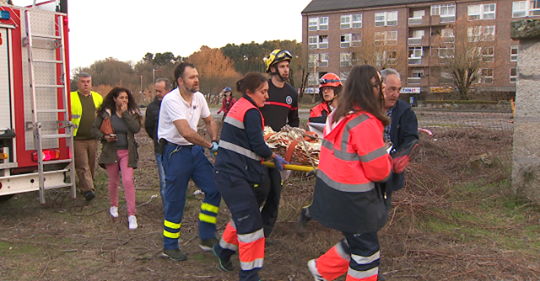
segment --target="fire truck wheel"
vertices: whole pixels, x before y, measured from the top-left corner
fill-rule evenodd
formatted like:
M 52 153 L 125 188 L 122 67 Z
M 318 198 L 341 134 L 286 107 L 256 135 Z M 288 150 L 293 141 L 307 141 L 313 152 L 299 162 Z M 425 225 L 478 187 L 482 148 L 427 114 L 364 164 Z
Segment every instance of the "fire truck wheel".
M 14 198 L 14 194 L 10 194 L 12 195 L 8 195 L 0 196 L 0 202 L 3 202 L 8 200 L 12 198 L 13 196 Z

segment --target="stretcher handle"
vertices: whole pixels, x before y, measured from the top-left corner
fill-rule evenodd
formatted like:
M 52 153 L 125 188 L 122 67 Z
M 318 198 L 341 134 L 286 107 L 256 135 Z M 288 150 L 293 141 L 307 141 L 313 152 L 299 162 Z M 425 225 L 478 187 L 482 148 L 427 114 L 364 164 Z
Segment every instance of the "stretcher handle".
M 284 167 L 284 169 L 296 171 L 309 172 L 315 169 L 311 166 L 306 166 L 289 164 L 285 164 Z M 275 164 L 272 162 L 265 161 L 264 163 L 263 161 L 264 166 L 271 168 L 275 168 Z

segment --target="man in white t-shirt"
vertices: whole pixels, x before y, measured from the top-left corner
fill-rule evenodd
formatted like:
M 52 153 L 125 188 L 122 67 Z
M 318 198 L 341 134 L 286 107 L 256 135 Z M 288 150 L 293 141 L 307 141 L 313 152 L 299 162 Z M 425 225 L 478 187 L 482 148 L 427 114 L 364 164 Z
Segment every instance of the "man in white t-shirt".
M 193 64 L 184 62 L 176 67 L 174 73 L 178 86 L 163 98 L 159 116 L 158 135 L 162 148 L 162 161 L 165 172 L 166 185 L 165 196 L 168 205 L 165 211 L 164 230 L 164 246 L 162 257 L 177 261 L 187 260 L 187 256 L 179 249 L 178 242 L 186 199 L 186 193 L 189 180 L 192 179 L 195 183 L 205 194 L 199 215 L 199 236 L 201 240 L 200 247 L 204 250 L 211 250 L 213 246 L 219 242 L 216 238 L 216 218 L 218 213 L 221 197 L 216 189 L 213 177 L 213 166 L 204 154 L 204 148 L 209 148 L 211 155 L 217 152 L 217 128 L 204 97 L 199 91 L 199 84 L 198 73 Z M 197 133 L 197 125 L 201 117 L 204 121 L 212 142 L 207 140 Z

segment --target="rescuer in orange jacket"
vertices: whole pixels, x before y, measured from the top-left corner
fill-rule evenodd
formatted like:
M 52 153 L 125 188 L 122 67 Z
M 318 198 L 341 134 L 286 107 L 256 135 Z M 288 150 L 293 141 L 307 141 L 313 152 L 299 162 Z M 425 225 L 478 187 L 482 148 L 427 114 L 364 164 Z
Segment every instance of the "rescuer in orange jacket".
M 310 207 L 311 216 L 325 226 L 341 231 L 345 238 L 320 257 L 309 261 L 308 268 L 316 280 L 333 280 L 346 273 L 346 281 L 376 281 L 378 277 L 378 269 L 380 253 L 377 233 L 387 220 L 387 213 L 382 192 L 376 183 L 384 181 L 388 178 L 392 170 L 405 168 L 397 166 L 393 167 L 393 163 L 383 139 L 383 128 L 391 122 L 383 110 L 384 98 L 381 91 L 382 85 L 379 74 L 371 65 L 353 66 L 341 97 L 339 106 L 328 118 L 324 131 L 324 139 L 321 148 L 319 169 L 317 176 L 313 203 Z
M 265 142 L 263 134 L 264 124 L 264 119 L 258 107 L 263 107 L 268 95 L 269 86 L 266 78 L 262 74 L 251 72 L 236 83 L 237 91 L 243 94 L 230 110 L 224 120 L 218 152 L 215 164 L 215 180 L 217 188 L 232 214 L 232 219 L 227 225 L 219 244 L 214 245 L 213 252 L 218 257 L 222 269 L 226 271 L 234 270 L 230 257 L 238 250 L 241 269 L 239 275 L 241 281 L 259 281 L 258 271 L 263 267 L 265 240 L 262 218 L 253 185 L 263 182 L 266 175 L 266 169 L 262 163 L 262 159 L 273 158 L 277 170 L 283 170 L 283 164 L 289 164 L 283 158 L 272 152 Z
M 311 109 L 310 112 L 309 122 L 320 123 L 325 123 L 328 115 L 337 107 L 338 100 L 337 99 L 342 89 L 342 84 L 340 78 L 336 74 L 332 73 L 327 73 L 319 79 L 320 86 L 319 87 L 319 94 L 321 98 L 321 103 Z

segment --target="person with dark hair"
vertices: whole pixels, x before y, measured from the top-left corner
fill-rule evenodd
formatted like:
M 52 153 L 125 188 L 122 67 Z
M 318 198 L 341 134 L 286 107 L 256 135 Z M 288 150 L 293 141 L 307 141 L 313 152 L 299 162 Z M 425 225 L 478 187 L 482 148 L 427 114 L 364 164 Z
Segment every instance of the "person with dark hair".
M 238 250 L 240 262 L 240 280 L 259 280 L 258 272 L 263 266 L 265 239 L 263 228 L 263 224 L 258 202 L 253 187 L 265 180 L 266 170 L 262 163 L 262 159 L 273 159 L 277 170 L 283 170 L 283 164 L 289 164 L 283 158 L 273 152 L 266 144 L 263 136 L 264 120 L 259 109 L 265 106 L 265 102 L 268 98 L 268 82 L 262 74 L 253 72 L 247 74 L 236 83 L 238 92 L 242 93 L 242 97 L 232 107 L 224 121 L 218 153 L 215 164 L 215 181 L 219 191 L 232 214 L 232 220 L 228 223 L 219 243 L 213 247 L 214 254 L 218 257 L 222 269 L 226 271 L 234 270 L 230 257 Z
M 366 65 L 352 67 L 337 108 L 328 117 L 324 131 L 324 139 L 321 149 L 313 203 L 309 209 L 312 217 L 325 226 L 341 231 L 345 238 L 320 257 L 309 261 L 308 267 L 315 280 L 333 280 L 347 272 L 347 280 L 377 280 L 380 260 L 379 243 L 377 233 L 387 220 L 387 213 L 382 192 L 376 183 L 384 181 L 389 177 L 392 169 L 392 162 L 383 138 L 383 128 L 391 122 L 383 111 L 384 99 L 381 91 L 382 85 L 379 75 L 374 67 Z
M 292 55 L 289 51 L 285 50 L 276 49 L 263 59 L 266 66 L 266 72 L 272 76 L 268 81 L 269 87 L 268 94 L 269 96 L 261 110 L 266 125 L 270 126 L 275 131 L 280 131 L 284 126 L 299 127 L 298 106 L 298 92 L 287 82 L 290 78 L 290 63 L 292 59 Z M 278 214 L 280 198 L 283 185 L 281 174 L 277 169 L 271 168 L 267 168 L 268 175 L 263 183 L 256 189 L 259 202 L 265 201 L 261 212 L 263 221 L 265 237 L 269 238 L 273 230 Z M 267 238 L 266 244 L 273 244 Z
M 319 94 L 321 98 L 321 103 L 311 109 L 310 112 L 309 122 L 321 123 L 325 123 L 328 115 L 337 107 L 338 101 L 337 99 L 343 87 L 340 78 L 336 74 L 332 73 L 328 73 L 319 78 Z
M 96 162 L 98 151 L 98 143 L 91 133 L 91 128 L 95 118 L 96 109 L 100 107 L 103 102 L 102 96 L 98 92 L 91 91 L 92 84 L 91 75 L 85 72 L 79 72 L 77 79 L 77 91 L 71 93 L 71 113 L 73 125 L 74 153 L 75 167 L 78 179 L 77 185 L 87 201 L 91 200 L 95 197 L 93 181 L 97 162 Z
M 167 94 L 172 90 L 172 84 L 169 79 L 163 78 L 157 78 L 155 85 L 155 90 L 156 94 L 153 102 L 149 104 L 146 110 L 145 125 L 145 129 L 149 136 L 154 142 L 154 146 L 156 161 L 158 169 L 159 178 L 160 186 L 160 193 L 162 201 L 163 208 L 165 212 L 167 206 L 167 202 L 165 199 L 165 173 L 163 168 L 162 161 L 161 149 L 157 138 L 158 122 L 159 113 L 163 97 Z
M 115 87 L 107 94 L 102 105 L 97 111 L 97 115 L 91 129 L 92 135 L 101 140 L 102 146 L 102 151 L 98 163 L 107 170 L 109 182 L 110 214 L 114 221 L 118 216 L 118 187 L 121 173 L 128 213 L 128 219 L 129 229 L 136 229 L 138 226 L 136 217 L 135 200 L 135 187 L 133 179 L 133 169 L 137 168 L 138 158 L 137 145 L 134 136 L 141 128 L 142 116 L 130 90 L 125 88 Z M 100 129 L 105 119 L 110 120 L 114 134 L 105 134 Z
M 224 93 L 224 97 L 222 102 L 222 106 L 218 112 L 216 113 L 221 114 L 219 113 L 224 112 L 224 114 L 222 118 L 222 122 L 224 120 L 228 112 L 232 107 L 236 101 L 236 100 L 232 95 L 232 89 L 229 87 L 225 87 L 222 92 Z
M 319 79 L 320 84 L 319 89 L 319 93 L 322 100 L 320 104 L 314 107 L 310 111 L 310 115 L 309 122 L 326 124 L 327 118 L 336 107 L 337 109 L 338 102 L 337 98 L 343 89 L 343 85 L 339 77 L 333 73 L 327 73 Z M 299 235 L 301 235 L 306 232 L 306 223 L 311 220 L 309 209 L 309 205 L 301 209 L 301 212 L 296 225 L 295 230 Z M 322 137 L 322 133 L 321 135 L 318 137 Z
M 216 124 L 213 119 L 203 94 L 199 92 L 199 76 L 194 64 L 182 61 L 175 69 L 174 74 L 178 86 L 165 96 L 162 101 L 159 117 L 158 136 L 162 149 L 162 160 L 166 178 L 165 198 L 168 203 L 165 213 L 164 228 L 164 245 L 162 257 L 177 261 L 187 260 L 187 256 L 183 253 L 178 244 L 186 199 L 186 194 L 189 180 L 192 179 L 205 195 L 199 214 L 199 236 L 201 240 L 199 246 L 204 250 L 212 250 L 213 246 L 219 242 L 216 237 L 216 223 L 221 197 L 216 188 L 213 176 L 214 168 L 212 164 L 204 154 L 204 148 L 209 148 L 211 156 L 217 153 L 218 147 Z M 212 141 L 207 140 L 196 132 L 200 118 L 202 118 Z

